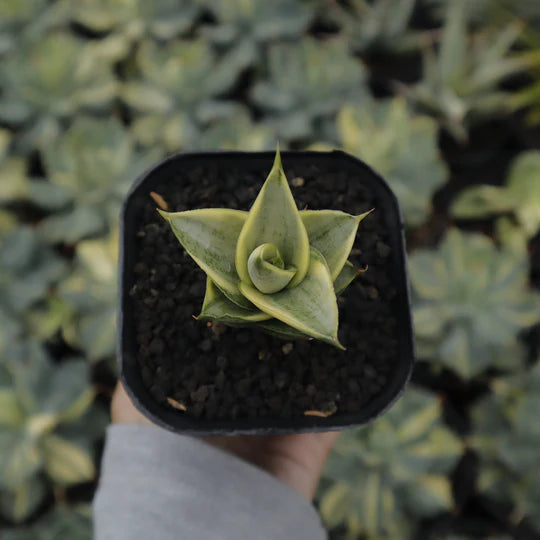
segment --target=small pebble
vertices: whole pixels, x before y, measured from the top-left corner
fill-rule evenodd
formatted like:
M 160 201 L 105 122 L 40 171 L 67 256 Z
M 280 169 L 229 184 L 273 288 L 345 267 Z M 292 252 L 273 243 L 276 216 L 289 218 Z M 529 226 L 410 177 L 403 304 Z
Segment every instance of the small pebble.
M 151 342 L 148 348 L 150 353 L 156 355 L 161 355 L 163 352 L 165 348 L 165 344 L 162 339 L 156 338 L 151 341 Z
M 201 341 L 199 345 L 199 348 L 204 352 L 208 352 L 212 350 L 213 344 L 212 346 L 212 341 L 209 339 L 204 339 L 206 340 Z
M 385 258 L 391 253 L 391 247 L 386 244 L 382 242 L 377 242 L 376 247 L 377 253 L 380 257 Z
M 222 370 L 226 368 L 228 364 L 228 361 L 226 357 L 222 356 L 218 356 L 216 360 L 216 365 Z
M 207 399 L 210 394 L 210 386 L 205 385 L 201 386 L 196 390 L 191 392 L 190 395 L 192 401 L 198 403 L 203 402 Z
M 284 355 L 286 355 L 290 354 L 294 347 L 295 346 L 291 343 L 287 343 L 282 346 L 282 351 Z

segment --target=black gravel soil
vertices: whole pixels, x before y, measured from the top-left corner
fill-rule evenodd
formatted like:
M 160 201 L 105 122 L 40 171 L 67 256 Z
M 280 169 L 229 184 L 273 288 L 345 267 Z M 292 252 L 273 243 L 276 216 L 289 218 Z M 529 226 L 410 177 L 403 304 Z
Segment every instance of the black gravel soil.
M 350 260 L 359 267 L 368 266 L 368 271 L 359 276 L 338 300 L 340 311 L 339 339 L 347 348 L 346 353 L 318 341 L 284 341 L 252 328 L 234 328 L 194 320 L 192 316 L 199 313 L 204 295 L 205 275 L 185 252 L 163 219 L 157 214 L 154 201 L 148 196 L 140 204 L 140 226 L 137 232 L 137 261 L 134 268 L 136 282 L 130 293 L 133 301 L 138 349 L 138 361 L 144 383 L 158 402 L 171 406 L 170 398 L 188 410 L 177 413 L 212 419 L 303 415 L 305 411 L 342 412 L 357 412 L 385 386 L 389 374 L 397 363 L 397 327 L 392 299 L 396 294 L 388 275 L 389 247 L 376 211 L 361 223 Z M 180 172 L 168 179 L 156 190 L 167 202 L 171 211 L 210 207 L 249 209 L 265 178 L 267 171 L 250 172 L 235 170 L 221 171 L 208 166 Z M 339 209 L 356 214 L 378 205 L 355 177 L 343 172 L 323 171 L 311 166 L 301 170 L 285 170 L 299 208 L 322 209 Z

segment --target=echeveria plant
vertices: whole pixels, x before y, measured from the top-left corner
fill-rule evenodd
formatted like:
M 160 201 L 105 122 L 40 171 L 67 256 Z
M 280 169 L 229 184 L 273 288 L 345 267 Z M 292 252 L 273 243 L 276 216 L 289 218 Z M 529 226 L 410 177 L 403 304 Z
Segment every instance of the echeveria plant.
M 161 215 L 167 220 L 177 238 L 192 258 L 207 274 L 206 293 L 199 319 L 219 321 L 228 325 L 253 325 L 284 338 L 315 338 L 343 349 L 338 339 L 338 312 L 336 296 L 348 286 L 359 272 L 347 259 L 351 250 L 359 223 L 370 211 L 357 216 L 334 210 L 298 210 L 284 173 L 278 148 L 272 169 L 249 212 L 239 210 L 210 208 L 173 213 L 159 210 Z

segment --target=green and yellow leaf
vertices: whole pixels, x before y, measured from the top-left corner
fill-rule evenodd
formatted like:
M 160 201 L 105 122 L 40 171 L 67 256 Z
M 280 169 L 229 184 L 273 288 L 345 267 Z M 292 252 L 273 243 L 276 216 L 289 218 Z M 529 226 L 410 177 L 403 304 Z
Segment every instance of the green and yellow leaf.
M 311 256 L 308 271 L 303 281 L 295 287 L 286 289 L 271 295 L 265 295 L 251 285 L 241 282 L 239 286 L 241 293 L 260 309 L 268 314 L 307 335 L 321 340 L 343 349 L 337 337 L 338 323 L 338 314 L 337 303 L 329 270 L 324 258 L 314 247 L 310 249 Z
M 258 290 L 265 294 L 271 294 L 279 291 L 286 287 L 296 274 L 296 268 L 292 267 L 288 268 L 284 268 L 284 263 L 276 244 L 265 243 L 254 249 L 248 259 L 248 272 L 252 282 Z
M 292 267 L 296 268 L 296 273 L 288 284 L 288 288 L 293 288 L 301 282 L 306 274 L 310 263 L 309 239 L 284 173 L 278 148 L 273 166 L 251 209 L 238 238 L 235 261 L 238 275 L 243 283 L 249 286 L 253 283 L 249 273 L 248 262 L 250 256 L 257 247 L 266 243 L 271 243 L 275 244 L 281 255 L 286 267 Z
M 212 281 L 209 277 L 207 277 L 206 292 L 201 312 L 196 319 L 205 320 L 214 320 L 232 324 L 244 324 L 268 320 L 271 316 L 257 309 L 246 309 L 229 300 L 223 293 Z
M 188 253 L 193 259 L 230 300 L 245 308 L 250 308 L 250 304 L 238 290 L 238 277 L 234 264 L 237 241 L 245 221 L 245 213 L 230 209 L 201 209 L 174 213 L 157 210 L 167 220 L 177 238 Z
M 362 220 L 370 214 L 372 210 L 356 216 L 334 210 L 304 210 L 300 214 L 307 231 L 310 245 L 318 250 L 324 257 L 329 267 L 332 281 L 336 279 L 341 271 L 351 251 L 359 224 Z
M 334 288 L 336 296 L 339 296 L 352 282 L 362 271 L 358 269 L 347 260 L 337 277 L 334 281 Z

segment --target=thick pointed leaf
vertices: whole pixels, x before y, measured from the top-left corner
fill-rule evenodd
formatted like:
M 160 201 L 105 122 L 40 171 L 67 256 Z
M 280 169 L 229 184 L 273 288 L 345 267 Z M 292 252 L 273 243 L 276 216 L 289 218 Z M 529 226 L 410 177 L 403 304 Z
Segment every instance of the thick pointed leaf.
M 248 272 L 253 283 L 257 289 L 266 294 L 271 294 L 279 291 L 286 287 L 296 273 L 296 268 L 284 268 L 284 264 L 278 249 L 274 244 L 266 243 L 259 246 L 252 252 L 248 259 Z
M 249 308 L 250 304 L 240 293 L 238 289 L 238 276 L 234 265 L 237 240 L 245 221 L 245 212 L 228 209 L 214 209 L 210 208 L 173 213 L 157 210 L 167 220 L 179 241 L 193 259 L 221 290 L 234 302 L 241 306 Z
M 246 309 L 241 307 L 229 300 L 213 282 L 210 278 L 207 278 L 206 288 L 206 292 L 201 312 L 197 318 L 204 320 L 214 320 L 233 325 L 258 322 L 268 320 L 271 316 L 257 309 Z
M 318 250 L 324 257 L 329 267 L 332 280 L 336 279 L 343 267 L 350 253 L 359 224 L 371 211 L 355 216 L 340 211 L 330 210 L 313 211 L 308 210 L 299 212 L 307 231 L 310 245 Z
M 197 319 L 204 320 L 215 320 L 231 326 L 246 326 L 259 328 L 270 334 L 283 339 L 295 340 L 298 339 L 310 339 L 312 338 L 263 312 L 257 309 L 251 310 L 244 309 L 230 301 L 212 281 L 208 277 L 207 282 L 207 288 L 202 310 Z
M 281 162 L 279 148 L 276 153 L 275 161 L 270 173 L 250 210 L 247 220 L 238 238 L 236 253 L 236 269 L 242 282 L 251 285 L 251 280 L 248 269 L 248 260 L 252 252 L 261 244 L 272 243 L 276 245 L 282 257 L 286 267 L 296 267 L 296 274 L 287 286 L 291 288 L 296 286 L 304 279 L 310 262 L 309 243 L 308 236 L 288 184 Z
M 337 277 L 334 282 L 334 288 L 336 296 L 339 296 L 362 271 L 358 269 L 347 260 L 341 271 Z
M 243 282 L 239 285 L 242 294 L 260 309 L 268 314 L 307 335 L 329 343 L 343 349 L 337 338 L 338 320 L 338 314 L 337 303 L 328 267 L 322 255 L 315 248 L 310 249 L 310 263 L 307 274 L 302 282 L 294 288 L 286 289 L 271 295 L 265 295 L 250 285 Z

